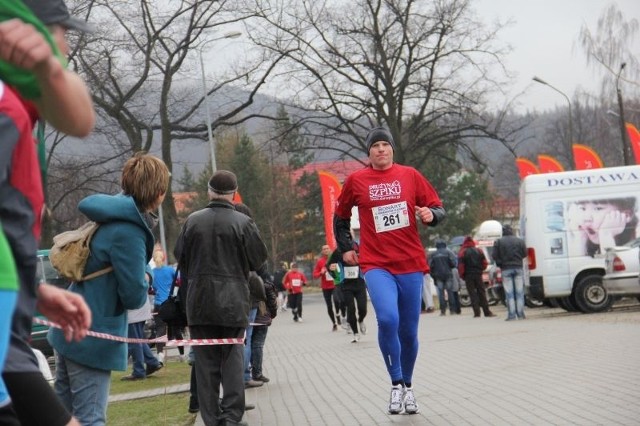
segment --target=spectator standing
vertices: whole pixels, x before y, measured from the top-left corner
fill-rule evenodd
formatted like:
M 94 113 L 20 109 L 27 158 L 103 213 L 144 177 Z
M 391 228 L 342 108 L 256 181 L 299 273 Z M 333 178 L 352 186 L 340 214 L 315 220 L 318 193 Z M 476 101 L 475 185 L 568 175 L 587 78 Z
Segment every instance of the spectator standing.
M 490 311 L 487 300 L 486 293 L 482 277 L 483 272 L 487 266 L 488 262 L 482 251 L 477 247 L 472 237 L 467 236 L 464 240 L 458 256 L 458 267 L 460 278 L 464 279 L 474 313 L 474 317 L 480 317 L 481 307 L 485 317 L 494 317 L 495 315 Z
M 0 425 L 20 424 L 56 426 L 79 424 L 60 402 L 38 368 L 38 360 L 29 345 L 33 314 L 36 308 L 50 320 L 60 324 L 68 340 L 82 340 L 91 324 L 91 312 L 86 303 L 80 296 L 45 283 L 38 285 L 36 279 L 37 251 L 44 200 L 42 181 L 33 131 L 37 118 L 44 119 L 57 130 L 76 137 L 86 137 L 94 127 L 95 115 L 90 94 L 82 79 L 75 73 L 65 68 L 63 56 L 70 52 L 64 36 L 69 29 L 84 31 L 88 29 L 86 22 L 71 18 L 63 0 L 25 0 L 21 2 L 1 2 L 2 15 L 16 17 L 0 23 L 0 60 L 2 64 L 0 78 L 0 158 L 0 222 L 11 252 L 18 276 L 19 288 L 12 319 L 1 323 L 10 327 L 9 347 L 3 370 L 3 379 L 11 397 L 11 404 L 4 400 L 0 407 Z M 24 87 L 12 86 L 12 78 L 26 76 L 40 92 L 30 97 Z M 10 306 L 3 306 L 3 314 L 10 315 Z M 14 67 L 7 74 L 5 64 Z M 53 37 L 50 45 L 46 37 Z
M 332 323 L 332 331 L 337 331 L 339 325 L 341 325 L 341 321 L 338 312 L 339 307 L 336 302 L 336 313 L 334 313 L 333 304 L 333 294 L 336 287 L 332 276 L 328 268 L 327 262 L 331 253 L 330 245 L 323 245 L 321 251 L 321 255 L 316 263 L 312 274 L 314 278 L 319 278 L 323 295 L 327 309 L 328 315 Z
M 131 374 L 121 378 L 121 380 L 130 381 L 141 380 L 161 369 L 164 365 L 153 354 L 148 343 L 128 343 L 128 353 L 132 360 L 133 370 Z M 148 295 L 147 299 L 142 307 L 134 310 L 127 311 L 128 327 L 128 337 L 134 339 L 145 339 L 144 329 L 145 323 L 152 318 L 152 310 Z M 148 265 L 145 274 L 145 279 L 149 286 L 153 282 L 151 269 Z
M 245 333 L 244 364 L 244 372 L 245 388 L 249 388 L 262 386 L 263 382 L 252 379 L 251 371 L 252 343 L 255 319 L 258 312 L 259 303 L 264 302 L 266 298 L 263 280 L 252 270 L 249 276 L 249 286 L 251 305 L 248 320 L 248 326 Z M 253 219 L 253 213 L 249 207 L 243 203 L 236 203 L 234 208 L 238 211 Z
M 264 284 L 265 288 L 266 301 L 259 303 L 258 313 L 255 320 L 256 325 L 253 331 L 251 357 L 251 371 L 253 380 L 265 383 L 270 381 L 263 373 L 263 367 L 264 347 L 269 327 L 272 325 L 272 319 L 276 317 L 278 311 L 277 304 L 277 297 L 275 287 L 266 281 Z
M 287 303 L 288 305 L 287 296 L 287 292 L 283 285 L 283 279 L 288 269 L 285 262 L 281 262 L 278 268 L 274 273 L 274 285 L 277 292 L 277 301 L 279 310 L 283 312 L 287 311 Z
M 507 321 L 518 319 L 525 319 L 524 306 L 524 280 L 523 261 L 527 256 L 527 250 L 524 241 L 513 234 L 513 230 L 510 225 L 504 224 L 502 230 L 503 236 L 494 243 L 493 257 L 496 262 L 497 266 L 501 268 L 502 273 L 503 285 L 508 312 Z
M 153 269 L 153 289 L 155 293 L 153 313 L 155 313 L 154 320 L 156 336 L 161 337 L 166 334 L 168 340 L 179 339 L 183 339 L 182 328 L 165 323 L 157 314 L 163 302 L 168 299 L 172 284 L 175 276 L 178 272 L 172 267 L 166 264 L 166 257 L 164 251 L 162 249 L 153 251 L 153 259 L 155 266 Z M 158 360 L 163 364 L 165 360 L 164 343 L 156 342 L 156 348 Z M 178 347 L 180 361 L 184 361 L 184 346 Z
M 434 306 L 432 290 L 432 286 L 434 281 L 430 273 L 424 275 L 423 289 L 422 300 L 422 313 L 433 313 L 435 310 Z
M 148 297 L 148 285 L 145 280 L 145 268 L 152 255 L 154 240 L 151 230 L 154 225 L 152 217 L 146 214 L 157 209 L 164 199 L 169 181 L 169 171 L 160 158 L 138 152 L 124 164 L 121 181 L 122 193 L 115 195 L 100 194 L 88 196 L 80 202 L 79 208 L 89 219 L 101 224 L 90 242 L 90 255 L 85 268 L 86 275 L 112 265 L 113 271 L 84 282 L 73 283 L 69 289 L 83 297 L 93 312 L 93 329 L 104 333 L 123 337 L 127 337 L 127 309 L 136 309 L 143 306 Z M 88 336 L 80 342 L 67 342 L 61 330 L 52 327 L 48 333 L 48 340 L 57 353 L 55 391 L 65 405 L 77 417 L 81 424 L 102 425 L 106 424 L 106 412 L 112 370 L 124 371 L 127 367 L 127 343 Z
M 302 309 L 303 287 L 307 285 L 307 278 L 301 271 L 297 269 L 297 262 L 291 262 L 289 271 L 285 275 L 283 279 L 283 284 L 288 293 L 289 305 L 292 311 L 294 322 L 302 322 Z
M 429 261 L 430 273 L 434 279 L 438 294 L 441 316 L 446 316 L 447 304 L 451 315 L 457 314 L 458 310 L 453 292 L 453 276 L 452 269 L 456 267 L 456 255 L 446 247 L 446 243 L 439 239 L 436 243 L 436 251 L 430 256 Z
M 242 338 L 248 325 L 250 305 L 249 284 L 249 272 L 255 270 L 264 280 L 266 267 L 267 251 L 253 220 L 244 214 L 236 211 L 232 201 L 238 188 L 236 175 L 227 170 L 217 170 L 208 182 L 208 194 L 210 202 L 206 207 L 189 215 L 180 232 L 174 252 L 179 263 L 182 277 L 187 286 L 186 311 L 191 336 L 196 339 L 217 338 Z M 245 408 L 243 344 L 194 346 L 198 402 L 203 421 L 207 425 L 247 425 L 242 420 Z M 224 390 L 223 395 L 219 400 L 221 384 Z
M 370 162 L 369 166 L 348 176 L 338 199 L 334 219 L 334 229 L 339 248 L 343 253 L 343 261 L 348 265 L 359 265 L 363 272 L 369 293 L 378 321 L 378 341 L 392 385 L 388 410 L 392 414 L 398 414 L 403 411 L 409 415 L 419 412 L 413 389 L 412 377 L 419 346 L 417 334 L 421 307 L 421 295 L 424 277 L 429 270 L 417 229 L 418 220 L 425 225 L 434 226 L 444 218 L 445 213 L 438 195 L 426 178 L 413 168 L 393 163 L 394 143 L 392 135 L 387 129 L 379 127 L 371 130 L 365 140 Z M 351 208 L 357 205 L 361 229 L 360 254 L 355 252 L 350 231 Z

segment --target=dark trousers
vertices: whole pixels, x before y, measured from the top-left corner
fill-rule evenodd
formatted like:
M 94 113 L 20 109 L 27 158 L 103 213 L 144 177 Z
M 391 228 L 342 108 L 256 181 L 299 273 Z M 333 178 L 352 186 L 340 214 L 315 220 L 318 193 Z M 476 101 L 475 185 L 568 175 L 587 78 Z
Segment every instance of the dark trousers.
M 183 328 L 170 326 L 168 324 L 161 320 L 157 313 L 161 305 L 154 305 L 154 320 L 155 327 L 156 337 L 160 337 L 165 335 L 166 332 L 168 340 L 178 339 L 179 340 L 183 340 L 182 329 Z M 157 342 L 156 345 L 156 350 L 159 355 L 162 352 L 166 344 Z M 184 346 L 179 346 L 178 349 L 180 355 L 184 355 Z
M 327 312 L 332 322 L 332 324 L 336 324 L 336 320 L 333 308 L 332 301 L 332 295 L 334 291 L 335 287 L 330 289 L 322 289 L 322 291 L 325 302 L 327 308 Z M 339 324 L 339 320 L 338 318 L 338 322 Z
M 253 378 L 259 378 L 262 376 L 263 350 L 269 326 L 264 325 L 254 326 L 251 347 L 252 345 L 251 354 L 251 370 Z
M 302 317 L 302 305 L 303 293 L 299 293 L 295 294 L 293 293 L 289 293 L 288 302 L 289 300 L 289 305 L 292 310 L 293 316 L 295 321 L 300 317 Z
M 362 283 L 352 284 L 342 284 L 342 293 L 345 302 L 347 314 L 347 321 L 350 326 L 353 333 L 358 333 L 357 322 L 362 322 L 367 314 L 367 295 L 366 286 L 363 281 Z M 356 308 L 357 310 L 357 316 L 356 313 Z
M 491 313 L 488 304 L 485 289 L 481 274 L 465 274 L 465 281 L 474 313 L 475 318 L 476 317 L 480 316 L 480 307 L 486 317 Z
M 241 421 L 244 414 L 245 399 L 244 378 L 244 346 L 240 344 L 225 344 L 227 345 L 194 346 L 198 401 L 202 418 L 205 425 L 214 425 L 237 422 Z M 205 338 L 233 338 L 242 337 L 245 329 L 216 326 L 191 326 L 190 330 L 192 337 L 196 339 Z M 220 384 L 224 389 L 223 397 L 220 401 Z
M 339 285 L 334 288 L 333 297 L 335 308 L 336 315 L 341 315 L 339 316 L 345 317 L 347 313 L 346 312 L 346 306 L 342 289 L 342 285 Z

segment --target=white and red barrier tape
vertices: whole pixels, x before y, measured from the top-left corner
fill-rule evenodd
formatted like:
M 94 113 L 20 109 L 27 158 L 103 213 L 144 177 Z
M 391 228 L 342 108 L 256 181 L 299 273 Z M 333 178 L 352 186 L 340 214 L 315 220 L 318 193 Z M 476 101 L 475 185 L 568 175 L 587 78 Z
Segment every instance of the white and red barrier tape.
M 97 338 L 127 343 L 165 343 L 166 347 L 189 346 L 218 345 L 237 344 L 245 344 L 245 338 L 222 338 L 198 339 L 168 340 L 166 335 L 153 339 L 140 339 L 128 338 L 92 331 L 88 331 L 87 335 Z M 59 324 L 39 318 L 34 317 L 33 322 L 37 324 L 50 326 L 56 328 L 61 328 Z

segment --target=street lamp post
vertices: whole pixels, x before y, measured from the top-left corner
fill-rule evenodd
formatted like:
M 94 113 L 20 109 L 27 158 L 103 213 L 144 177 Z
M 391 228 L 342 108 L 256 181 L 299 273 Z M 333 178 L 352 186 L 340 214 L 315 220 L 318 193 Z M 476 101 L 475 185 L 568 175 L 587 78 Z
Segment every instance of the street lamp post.
M 534 76 L 532 81 L 545 85 L 549 87 L 563 96 L 566 100 L 568 104 L 569 110 L 569 136 L 568 134 L 569 141 L 568 152 L 571 163 L 571 168 L 575 167 L 575 163 L 573 153 L 573 146 L 572 148 L 573 140 L 573 135 L 572 112 L 572 105 L 569 97 L 563 92 L 558 89 L 547 82 L 536 76 Z
M 622 149 L 624 165 L 630 165 L 630 157 L 629 152 L 630 144 L 628 140 L 628 136 L 625 123 L 623 101 L 622 94 L 621 90 L 619 86 L 619 82 L 621 74 L 626 65 L 627 64 L 623 62 L 621 65 L 616 77 L 616 85 L 617 99 L 619 110 L 619 115 L 618 115 L 621 137 Z
M 208 94 L 206 86 L 204 63 L 202 55 L 202 51 L 205 45 L 212 42 L 224 39 L 230 39 L 239 37 L 243 33 L 236 31 L 227 33 L 220 37 L 214 38 L 207 41 L 199 48 L 199 56 L 201 72 L 201 77 L 203 93 L 203 98 L 206 110 L 206 121 L 210 151 L 212 174 L 216 172 L 217 167 L 216 167 L 215 144 L 213 136 L 211 118 L 210 108 L 208 100 Z

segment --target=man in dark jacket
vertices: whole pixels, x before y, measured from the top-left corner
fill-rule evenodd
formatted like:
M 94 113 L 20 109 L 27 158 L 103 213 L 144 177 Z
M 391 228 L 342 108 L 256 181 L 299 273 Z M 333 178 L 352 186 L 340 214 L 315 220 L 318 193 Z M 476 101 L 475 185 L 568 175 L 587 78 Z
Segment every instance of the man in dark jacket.
M 478 249 L 472 237 L 467 236 L 464 241 L 458 256 L 458 268 L 460 277 L 465 281 L 474 313 L 474 317 L 480 317 L 480 308 L 482 308 L 485 317 L 494 317 L 495 315 L 490 310 L 488 304 L 482 276 L 482 274 L 487 265 L 487 260 L 482 251 Z
M 429 256 L 429 264 L 431 276 L 433 277 L 438 293 L 441 316 L 446 315 L 447 304 L 449 306 L 450 314 L 454 315 L 458 313 L 458 309 L 454 295 L 453 288 L 453 275 L 452 270 L 456 265 L 456 257 L 454 253 L 446 247 L 446 243 L 440 240 L 436 242 L 436 252 Z M 448 304 L 445 298 L 445 290 L 447 294 Z
M 513 235 L 513 231 L 510 225 L 503 225 L 503 236 L 494 243 L 494 247 L 493 256 L 496 263 L 502 270 L 503 285 L 508 312 L 508 316 L 507 321 L 518 319 L 525 319 L 524 308 L 524 282 L 523 261 L 527 256 L 527 251 L 526 246 L 523 240 Z
M 242 338 L 248 325 L 250 302 L 248 279 L 251 270 L 268 277 L 266 271 L 267 249 L 253 220 L 235 209 L 232 201 L 237 188 L 237 178 L 232 172 L 221 170 L 213 174 L 209 182 L 208 191 L 210 202 L 207 207 L 191 214 L 185 223 L 178 238 L 174 252 L 187 286 L 186 314 L 191 335 L 195 339 L 218 338 Z M 194 346 L 199 406 L 204 423 L 208 425 L 241 425 L 245 407 L 244 367 L 243 358 L 244 347 L 240 344 Z M 220 384 L 224 387 L 223 399 L 219 402 Z

